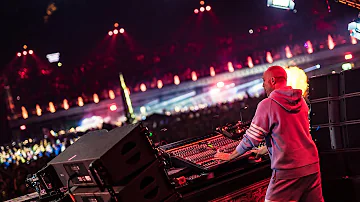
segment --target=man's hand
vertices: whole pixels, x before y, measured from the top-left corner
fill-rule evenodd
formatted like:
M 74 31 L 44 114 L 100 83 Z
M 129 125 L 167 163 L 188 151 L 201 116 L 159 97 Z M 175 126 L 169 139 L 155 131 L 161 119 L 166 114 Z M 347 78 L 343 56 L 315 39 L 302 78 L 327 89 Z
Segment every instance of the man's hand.
M 227 153 L 219 152 L 217 153 L 216 153 L 214 157 L 216 158 L 214 159 L 217 159 L 227 161 L 231 160 L 230 155 L 232 154 Z
M 256 154 L 255 159 L 259 158 L 267 153 L 268 151 L 266 146 L 263 146 L 258 149 L 256 150 L 252 150 L 250 151 Z

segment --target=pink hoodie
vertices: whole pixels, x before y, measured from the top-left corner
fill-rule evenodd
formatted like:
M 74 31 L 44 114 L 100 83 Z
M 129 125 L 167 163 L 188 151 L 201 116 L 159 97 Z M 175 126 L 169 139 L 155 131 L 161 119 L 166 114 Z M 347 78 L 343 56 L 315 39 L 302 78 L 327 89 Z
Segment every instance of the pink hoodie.
M 306 176 L 320 171 L 318 153 L 315 143 L 313 141 L 309 131 L 308 107 L 305 101 L 302 97 L 302 90 L 294 89 L 290 87 L 286 87 L 272 91 L 271 95 L 259 103 L 254 117 L 250 126 L 236 150 L 240 155 L 257 146 L 265 139 L 271 159 L 271 166 L 278 179 L 291 179 Z

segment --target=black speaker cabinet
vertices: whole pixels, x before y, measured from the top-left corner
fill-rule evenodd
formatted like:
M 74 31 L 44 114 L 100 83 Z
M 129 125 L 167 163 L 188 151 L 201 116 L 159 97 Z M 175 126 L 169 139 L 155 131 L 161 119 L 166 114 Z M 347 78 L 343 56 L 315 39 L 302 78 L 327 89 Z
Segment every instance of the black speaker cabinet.
M 309 100 L 313 100 L 330 97 L 338 97 L 339 95 L 339 81 L 340 75 L 338 74 L 329 74 L 331 75 L 326 75 L 315 77 L 309 79 Z
M 360 92 L 360 86 L 358 80 L 359 82 L 360 74 L 360 68 L 359 68 L 351 70 L 343 71 L 340 74 L 340 95 L 343 95 L 356 93 Z
M 340 99 L 340 106 L 341 122 L 346 122 L 351 121 L 360 120 L 360 91 L 359 93 L 355 93 L 351 95 L 343 95 L 345 96 Z M 360 87 L 360 84 L 358 84 L 359 85 Z
M 339 123 L 340 121 L 340 101 L 335 99 L 331 100 L 325 100 L 311 101 L 311 109 L 310 117 L 311 125 L 333 124 Z
M 349 176 L 360 176 L 360 168 L 359 170 L 360 162 L 360 149 L 339 149 L 341 150 L 336 150 L 324 152 L 319 152 L 320 163 L 321 173 L 324 179 L 325 178 L 343 178 Z
M 344 178 L 324 179 L 322 180 L 322 184 L 324 200 L 327 202 L 360 202 L 360 196 L 359 192 L 360 188 L 360 178 L 358 177 L 350 177 L 348 178 Z
M 359 134 L 360 128 L 360 120 L 359 122 L 355 122 L 350 124 L 346 124 L 342 126 L 343 128 L 343 133 L 345 134 L 344 139 L 345 137 L 346 147 L 349 148 L 360 148 L 360 132 Z M 360 171 L 360 166 L 359 169 Z
M 341 126 L 334 126 L 326 125 L 324 126 L 319 127 L 321 126 L 316 127 L 316 126 L 311 129 L 311 134 L 314 141 L 319 151 L 326 151 L 336 149 L 340 149 L 344 148 L 344 143 L 343 130 Z
M 171 185 L 166 173 L 163 167 L 163 164 L 158 161 L 154 161 L 153 163 L 146 168 L 127 184 L 123 186 L 112 187 L 118 200 L 122 202 L 154 202 L 169 201 L 166 199 L 173 198 L 175 188 Z M 91 201 L 108 202 L 111 198 L 108 192 L 102 192 L 97 188 L 78 188 L 72 192 L 77 202 L 93 202 Z
M 54 167 L 58 175 L 64 186 L 67 184 L 67 180 L 71 177 L 71 185 L 90 186 L 98 185 L 98 177 L 94 177 L 89 170 L 92 170 L 92 163 L 96 161 L 98 165 L 101 164 L 102 168 L 106 169 L 107 174 L 112 183 L 117 183 L 123 180 L 127 177 L 138 172 L 156 159 L 155 153 L 149 140 L 146 134 L 147 129 L 138 124 L 129 125 L 114 129 L 109 132 L 105 130 L 90 132 L 86 134 L 47 164 Z

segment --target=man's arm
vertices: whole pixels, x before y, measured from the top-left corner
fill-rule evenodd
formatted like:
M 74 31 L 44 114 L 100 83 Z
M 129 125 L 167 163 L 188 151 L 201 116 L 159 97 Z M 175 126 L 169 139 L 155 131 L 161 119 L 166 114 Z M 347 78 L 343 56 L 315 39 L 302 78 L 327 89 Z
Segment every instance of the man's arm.
M 215 159 L 216 158 L 224 160 L 231 160 L 238 157 L 242 155 L 253 148 L 258 146 L 263 140 L 265 136 L 269 133 L 270 126 L 270 122 L 269 113 L 270 107 L 269 105 L 271 101 L 272 100 L 266 99 L 261 102 L 258 105 L 255 115 L 249 128 L 244 135 L 243 138 L 239 144 L 236 148 L 231 154 L 218 153 L 215 155 Z

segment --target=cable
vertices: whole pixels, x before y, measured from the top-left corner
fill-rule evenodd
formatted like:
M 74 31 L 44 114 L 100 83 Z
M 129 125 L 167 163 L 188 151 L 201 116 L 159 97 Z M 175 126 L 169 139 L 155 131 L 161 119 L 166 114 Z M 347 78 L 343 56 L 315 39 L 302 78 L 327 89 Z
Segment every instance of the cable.
M 67 189 L 69 194 L 71 198 L 74 202 L 76 201 L 72 193 L 71 189 L 72 187 L 70 185 L 70 181 L 74 178 L 78 176 L 78 173 L 75 173 L 73 174 L 68 178 L 67 183 Z

